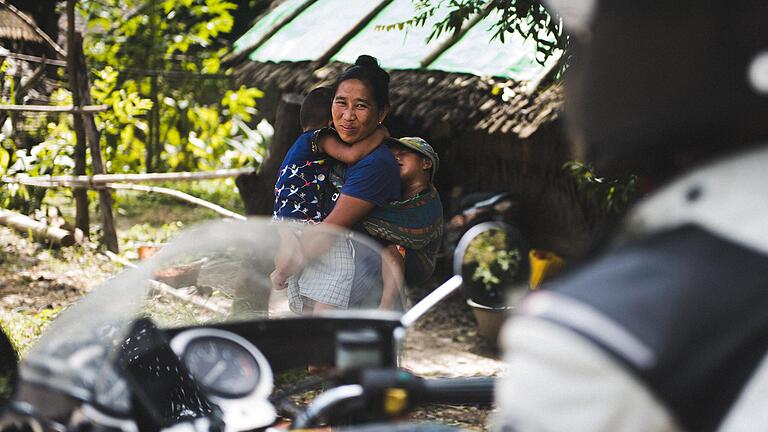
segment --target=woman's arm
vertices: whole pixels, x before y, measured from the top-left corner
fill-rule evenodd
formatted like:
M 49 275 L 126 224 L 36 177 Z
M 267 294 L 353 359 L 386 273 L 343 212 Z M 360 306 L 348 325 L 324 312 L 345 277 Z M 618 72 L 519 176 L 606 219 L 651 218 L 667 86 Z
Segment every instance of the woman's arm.
M 298 273 L 308 264 L 328 250 L 338 234 L 326 231 L 321 228 L 328 226 L 347 229 L 352 227 L 370 212 L 374 208 L 374 204 L 364 200 L 347 195 L 341 194 L 333 210 L 320 225 L 320 230 L 314 227 L 306 229 L 302 234 L 300 242 L 296 243 L 291 242 L 286 244 L 295 249 L 291 250 L 280 250 L 281 255 L 288 255 L 298 258 L 300 262 L 293 261 L 290 265 L 279 265 L 270 276 L 274 289 L 284 289 L 287 278 Z
M 364 139 L 351 145 L 344 142 L 337 136 L 333 134 L 324 134 L 318 137 L 318 145 L 320 149 L 330 156 L 348 165 L 355 164 L 380 145 L 382 141 L 390 136 L 386 127 L 380 124 L 373 133 Z
M 333 210 L 319 226 L 324 227 L 331 226 L 346 229 L 350 229 L 374 208 L 374 204 L 361 199 L 346 195 L 342 193 L 339 198 Z M 308 229 L 305 233 L 303 239 L 305 260 L 308 262 L 319 256 L 329 248 L 333 240 L 334 236 L 319 230 Z

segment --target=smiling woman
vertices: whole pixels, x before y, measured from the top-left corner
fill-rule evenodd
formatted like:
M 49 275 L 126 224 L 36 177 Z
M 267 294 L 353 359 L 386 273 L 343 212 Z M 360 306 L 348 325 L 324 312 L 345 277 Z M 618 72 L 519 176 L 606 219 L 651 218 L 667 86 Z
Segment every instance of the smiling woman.
M 353 144 L 370 135 L 389 113 L 389 75 L 379 67 L 375 58 L 363 54 L 357 60 L 355 64 L 343 72 L 336 84 L 334 90 L 334 98 L 332 106 L 332 116 L 333 124 L 343 141 L 349 144 Z
M 366 83 L 358 79 L 350 79 L 340 83 L 335 94 L 332 106 L 332 119 L 336 130 L 343 141 L 352 144 L 370 135 L 385 118 L 388 110 L 388 106 L 380 107 L 376 104 L 373 93 Z
M 347 283 L 331 286 L 326 275 L 315 273 L 311 264 L 305 268 L 276 269 L 272 282 L 281 287 L 281 281 L 287 281 L 291 310 L 314 314 L 324 309 L 361 307 L 367 302 L 378 304 L 381 298 L 381 258 L 376 252 L 368 256 L 365 251 L 352 251 L 345 242 L 330 243 L 322 240 L 322 233 L 316 239 L 311 231 L 303 235 L 305 265 L 318 257 L 332 258 L 337 268 L 354 268 L 354 279 Z M 364 145 L 361 141 L 374 133 L 389 111 L 389 76 L 378 64 L 377 60 L 371 56 L 363 55 L 340 75 L 333 87 L 333 97 L 331 107 L 332 122 L 341 140 L 354 147 Z M 360 222 L 376 207 L 381 207 L 400 198 L 399 168 L 392 154 L 386 147 L 377 142 L 375 148 L 356 162 L 346 167 L 338 180 L 343 184 L 326 204 L 332 209 L 321 225 L 331 225 L 344 228 L 360 228 Z M 302 272 L 296 284 L 287 277 Z

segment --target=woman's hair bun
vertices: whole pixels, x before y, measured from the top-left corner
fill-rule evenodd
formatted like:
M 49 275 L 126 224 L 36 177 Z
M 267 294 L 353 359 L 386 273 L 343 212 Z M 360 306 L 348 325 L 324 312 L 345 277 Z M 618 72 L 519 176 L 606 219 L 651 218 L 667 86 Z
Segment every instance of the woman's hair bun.
M 355 65 L 361 66 L 373 69 L 377 69 L 380 68 L 379 64 L 376 58 L 369 55 L 360 55 L 355 62 Z
M 350 79 L 357 79 L 366 82 L 373 91 L 376 102 L 380 107 L 389 105 L 389 86 L 390 76 L 385 70 L 381 68 L 378 61 L 375 57 L 368 55 L 359 55 L 354 64 L 344 70 L 339 77 L 333 87 L 334 95 L 337 90 L 341 82 Z
M 363 67 L 367 69 L 377 77 L 378 79 L 383 81 L 388 85 L 390 77 L 388 73 L 381 68 L 378 61 L 375 57 L 368 55 L 363 54 L 358 57 L 355 62 L 355 66 Z

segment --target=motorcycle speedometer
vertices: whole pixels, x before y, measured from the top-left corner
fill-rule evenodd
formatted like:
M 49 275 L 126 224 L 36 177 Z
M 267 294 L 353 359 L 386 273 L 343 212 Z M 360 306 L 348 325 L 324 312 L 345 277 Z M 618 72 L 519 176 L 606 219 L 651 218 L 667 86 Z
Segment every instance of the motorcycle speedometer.
M 213 328 L 196 328 L 182 331 L 173 337 L 170 344 L 172 349 L 180 358 L 200 386 L 221 410 L 228 430 L 250 430 L 263 428 L 275 422 L 276 412 L 268 398 L 273 388 L 273 379 L 272 370 L 265 356 L 250 342 L 241 336 L 225 330 Z
M 196 338 L 188 343 L 182 359 L 188 369 L 202 387 L 211 393 L 221 397 L 234 398 L 243 397 L 253 392 L 258 385 L 260 372 L 258 363 L 254 357 L 246 348 L 232 340 L 209 336 Z

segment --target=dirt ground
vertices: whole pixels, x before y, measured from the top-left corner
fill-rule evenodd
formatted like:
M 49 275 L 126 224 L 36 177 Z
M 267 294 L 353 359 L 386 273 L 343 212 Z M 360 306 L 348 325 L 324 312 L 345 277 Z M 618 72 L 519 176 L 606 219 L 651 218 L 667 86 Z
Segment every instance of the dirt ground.
M 53 315 L 69 305 L 107 278 L 120 271 L 122 266 L 87 246 L 85 250 L 72 248 L 58 250 L 27 240 L 5 227 L 0 227 L 0 318 L 7 327 L 9 322 L 17 322 L 19 317 L 28 319 L 48 310 Z M 472 314 L 459 295 L 455 295 L 432 311 L 407 334 L 404 366 L 417 374 L 427 377 L 495 376 L 502 374 L 504 369 L 491 343 L 478 335 Z M 457 426 L 464 430 L 479 431 L 485 430 L 490 409 L 463 406 L 439 405 L 420 410 L 413 415 L 416 420 L 436 422 Z M 42 327 L 44 323 L 32 323 Z
M 471 312 L 463 301 L 461 294 L 455 294 L 432 311 L 407 334 L 403 366 L 423 377 L 457 377 L 498 376 L 504 373 L 504 365 L 499 359 L 494 344 L 478 335 L 475 322 Z M 468 406 L 436 405 L 416 411 L 413 417 L 418 420 L 452 425 L 468 431 L 481 431 L 488 430 L 488 417 L 493 409 Z

